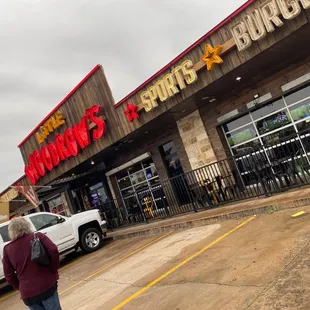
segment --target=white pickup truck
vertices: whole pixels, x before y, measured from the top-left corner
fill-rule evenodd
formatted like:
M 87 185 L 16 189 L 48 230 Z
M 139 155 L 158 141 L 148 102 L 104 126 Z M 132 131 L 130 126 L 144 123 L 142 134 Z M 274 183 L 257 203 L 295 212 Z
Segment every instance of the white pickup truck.
M 24 217 L 31 225 L 33 231 L 38 231 L 47 235 L 57 246 L 59 251 L 62 256 L 75 251 L 80 248 L 87 253 L 93 252 L 99 249 L 102 245 L 103 239 L 106 235 L 107 231 L 106 221 L 103 220 L 100 215 L 99 210 L 90 210 L 67 217 L 45 212 L 34 213 Z M 3 270 L 2 261 L 3 249 L 6 244 L 10 242 L 10 239 L 8 235 L 8 222 L 0 224 L 0 287 L 6 285 Z

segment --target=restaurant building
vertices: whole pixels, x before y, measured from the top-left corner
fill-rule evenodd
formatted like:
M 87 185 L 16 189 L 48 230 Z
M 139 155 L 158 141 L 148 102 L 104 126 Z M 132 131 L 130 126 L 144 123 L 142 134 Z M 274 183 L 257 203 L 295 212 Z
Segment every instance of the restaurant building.
M 118 225 L 122 222 L 147 220 L 199 209 L 228 202 L 270 194 L 309 183 L 310 155 L 310 0 L 269 0 L 265 1 L 249 1 L 119 102 L 115 102 L 102 66 L 98 65 L 70 92 L 18 146 L 25 164 L 25 175 L 14 184 L 35 185 L 40 202 L 39 208 L 35 210 L 29 205 L 18 202 L 10 204 L 11 213 L 22 213 L 44 210 L 67 215 L 96 207 L 103 208 Z M 9 187 L 0 196 L 13 197 Z

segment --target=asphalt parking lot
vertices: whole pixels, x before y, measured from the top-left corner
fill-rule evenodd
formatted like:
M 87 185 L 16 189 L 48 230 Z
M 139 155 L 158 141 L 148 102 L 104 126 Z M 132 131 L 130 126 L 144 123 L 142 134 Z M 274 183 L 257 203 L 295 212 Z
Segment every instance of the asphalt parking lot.
M 309 309 L 310 299 L 310 240 L 310 206 L 300 209 L 288 210 L 272 214 L 223 222 L 217 224 L 168 233 L 164 235 L 120 240 L 107 242 L 103 248 L 95 253 L 84 256 L 79 253 L 66 258 L 60 271 L 59 291 L 63 309 L 89 309 L 93 310 L 118 309 L 173 309 L 177 310 L 192 309 Z M 16 292 L 6 289 L 0 292 L 0 308 L 8 310 L 25 309 Z M 303 209 L 307 214 L 294 218 L 290 216 Z

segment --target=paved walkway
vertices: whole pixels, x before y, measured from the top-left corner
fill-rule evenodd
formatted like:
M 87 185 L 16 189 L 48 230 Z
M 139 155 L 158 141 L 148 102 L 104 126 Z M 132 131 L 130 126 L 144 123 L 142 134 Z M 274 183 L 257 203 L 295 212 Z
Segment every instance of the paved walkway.
M 167 230 L 179 229 L 187 227 L 206 225 L 209 222 L 214 222 L 225 219 L 245 216 L 256 213 L 255 210 L 258 211 L 263 208 L 260 213 L 268 213 L 269 208 L 274 208 L 270 212 L 282 209 L 292 208 L 300 206 L 310 205 L 310 187 L 305 187 L 301 189 L 297 189 L 268 197 L 256 198 L 239 202 L 208 210 L 197 212 L 199 213 L 189 213 L 182 215 L 155 221 L 148 224 L 144 223 L 139 224 L 125 228 L 116 229 L 108 234 L 111 238 L 118 239 L 132 237 L 136 237 L 137 235 L 160 234 Z

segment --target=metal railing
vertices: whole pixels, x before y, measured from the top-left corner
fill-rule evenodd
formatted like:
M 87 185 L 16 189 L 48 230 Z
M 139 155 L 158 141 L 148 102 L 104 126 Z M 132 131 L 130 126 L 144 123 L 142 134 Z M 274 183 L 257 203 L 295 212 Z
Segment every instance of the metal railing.
M 267 196 L 296 187 L 301 187 L 310 183 L 310 132 L 306 131 L 292 136 L 260 148 L 245 148 L 236 155 L 189 172 L 166 180 L 154 188 L 145 191 L 140 195 L 138 191 L 135 200 L 123 200 L 126 205 L 111 201 L 100 206 L 107 219 L 110 229 L 122 226 L 164 218 L 188 212 L 198 212 L 199 210 L 211 208 L 224 204 L 261 196 Z

